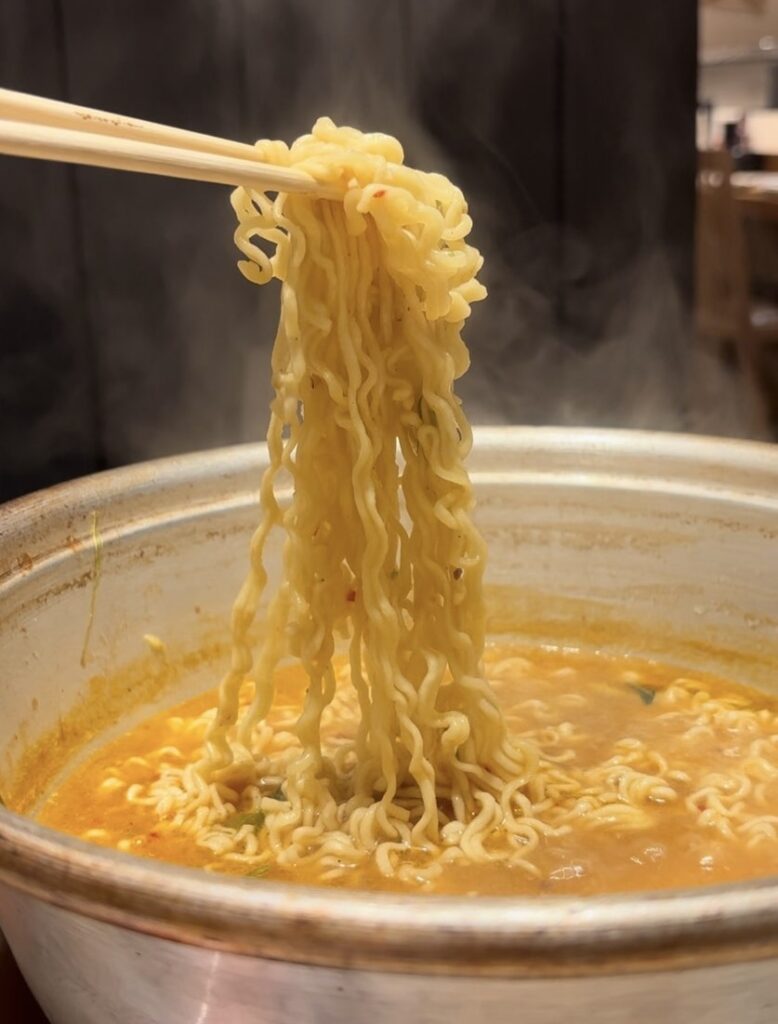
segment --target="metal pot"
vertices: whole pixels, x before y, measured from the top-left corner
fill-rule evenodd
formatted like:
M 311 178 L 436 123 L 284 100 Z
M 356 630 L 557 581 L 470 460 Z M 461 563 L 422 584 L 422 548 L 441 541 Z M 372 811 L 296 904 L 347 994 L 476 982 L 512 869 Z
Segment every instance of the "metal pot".
M 599 1022 L 774 1022 L 778 999 L 778 880 L 674 893 L 590 899 L 476 899 L 368 894 L 233 881 L 112 853 L 54 833 L 27 818 L 0 809 L 0 924 L 31 987 L 54 1024 L 222 1024 L 423 1021 L 537 1024 L 590 1018 Z M 778 452 L 768 446 L 666 435 L 553 429 L 486 429 L 478 431 L 471 467 L 479 496 L 479 520 L 491 545 L 492 629 L 508 629 L 531 641 L 571 640 L 678 659 L 693 667 L 716 669 L 769 689 L 778 687 Z M 193 688 L 213 685 L 227 610 L 242 575 L 264 448 L 242 447 L 133 467 L 66 485 L 10 504 L 0 512 L 0 792 L 10 789 L 32 747 L 51 767 L 82 730 L 137 720 L 142 701 L 173 702 Z M 143 635 L 152 632 L 167 644 L 167 657 L 148 652 Z M 206 647 L 201 660 L 186 651 Z

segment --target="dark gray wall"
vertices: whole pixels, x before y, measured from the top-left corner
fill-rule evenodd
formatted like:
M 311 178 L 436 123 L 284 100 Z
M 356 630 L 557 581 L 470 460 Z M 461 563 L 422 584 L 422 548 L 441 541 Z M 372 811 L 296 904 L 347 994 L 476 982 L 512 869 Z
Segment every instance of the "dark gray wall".
M 608 423 L 677 428 L 684 427 L 693 204 L 696 0 L 480 0 L 148 0 L 4 0 L 0 7 L 0 84 L 245 140 L 266 136 L 292 139 L 323 113 L 364 128 L 386 130 L 402 138 L 409 162 L 447 172 L 465 188 L 471 202 L 491 296 L 475 313 L 469 331 L 474 369 L 462 388 L 474 421 Z M 104 466 L 262 436 L 267 415 L 267 360 L 276 312 L 276 291 L 253 289 L 236 273 L 228 192 L 219 187 L 0 157 L 0 498 Z

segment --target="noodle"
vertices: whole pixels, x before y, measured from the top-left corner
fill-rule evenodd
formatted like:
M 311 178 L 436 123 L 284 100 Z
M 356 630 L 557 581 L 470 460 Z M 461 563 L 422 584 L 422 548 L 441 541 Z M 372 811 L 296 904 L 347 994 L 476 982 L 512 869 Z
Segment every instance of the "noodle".
M 232 610 L 232 663 L 219 688 L 218 708 L 192 721 L 173 719 L 174 731 L 204 736 L 200 759 L 183 766 L 175 748 L 160 751 L 157 778 L 127 787 L 126 800 L 155 810 L 165 828 L 187 835 L 216 856 L 256 866 L 311 867 L 327 882 L 368 861 L 385 877 L 427 886 L 450 864 L 501 862 L 537 878 L 533 856 L 544 837 L 566 835 L 575 826 L 624 832 L 650 829 L 658 806 L 684 802 L 702 825 L 754 844 L 778 838 L 778 818 L 749 808 L 755 786 L 776 776 L 772 740 L 764 738 L 754 712 L 724 706 L 679 680 L 662 694 L 668 715 L 678 715 L 687 732 L 746 729 L 750 745 L 738 779 L 715 772 L 691 790 L 691 777 L 634 736 L 618 741 L 611 754 L 586 769 L 576 765 L 580 745 L 591 740 L 557 713 L 576 713 L 582 695 L 565 693 L 554 707 L 535 697 L 503 712 L 483 669 L 485 618 L 482 591 L 486 547 L 472 520 L 473 492 L 464 464 L 471 444 L 471 431 L 453 389 L 469 358 L 460 331 L 473 303 L 486 295 L 476 278 L 482 258 L 465 240 L 472 226 L 463 196 L 445 177 L 405 168 L 400 144 L 384 135 L 365 135 L 323 119 L 295 144 L 257 143 L 259 158 L 300 169 L 343 189 L 342 203 L 298 195 L 267 196 L 241 187 L 232 196 L 243 275 L 256 284 L 281 281 L 281 315 L 272 357 L 274 395 L 267 437 L 269 464 L 261 484 L 261 518 L 250 545 L 250 569 Z M 284 535 L 282 580 L 269 601 L 262 641 L 255 658 L 249 635 L 267 584 L 265 545 L 276 528 Z M 303 666 L 309 684 L 302 711 L 274 705 L 274 680 L 281 661 L 291 656 Z M 493 685 L 532 670 L 528 660 L 513 656 L 491 667 Z
M 220 687 L 217 715 L 208 732 L 205 757 L 181 775 L 177 822 L 188 831 L 213 801 L 214 787 L 224 782 L 245 794 L 251 789 L 264 813 L 269 845 L 283 863 L 374 858 L 386 873 L 407 855 L 438 856 L 443 849 L 440 806 L 462 826 L 455 843 L 471 860 L 486 857 L 482 841 L 498 827 L 516 828 L 514 798 L 502 799 L 506 785 L 518 796 L 538 765 L 532 743 L 511 737 L 482 671 L 484 543 L 471 519 L 472 488 L 464 466 L 472 435 L 452 386 L 470 361 L 459 332 L 473 302 L 486 294 L 475 278 L 482 258 L 465 240 L 471 225 L 463 195 L 445 177 L 404 167 L 400 144 L 385 135 L 364 135 L 322 119 L 289 149 L 281 143 L 258 143 L 259 158 L 296 167 L 345 189 L 342 204 L 294 194 L 270 198 L 245 188 L 233 192 L 241 272 L 254 283 L 281 280 L 281 316 L 272 359 L 274 393 L 267 439 L 270 464 L 261 485 L 262 518 L 251 543 L 251 568 L 232 611 L 232 664 Z M 332 759 L 322 755 L 321 716 L 336 694 L 333 659 L 339 635 L 349 636 L 351 677 L 359 701 L 357 736 Z M 273 702 L 273 676 L 287 654 L 301 660 L 310 681 L 304 709 L 284 740 L 260 728 Z M 248 636 L 267 580 L 263 557 L 268 535 L 278 526 L 284 530 L 283 581 L 269 603 L 265 637 L 255 661 Z M 282 776 L 285 801 L 268 801 L 255 784 L 267 774 Z M 291 476 L 294 497 L 283 508 L 276 491 L 282 470 Z M 239 692 L 247 676 L 256 684 L 252 704 L 239 716 Z M 294 737 L 300 749 L 287 756 Z M 255 239 L 270 244 L 270 256 Z

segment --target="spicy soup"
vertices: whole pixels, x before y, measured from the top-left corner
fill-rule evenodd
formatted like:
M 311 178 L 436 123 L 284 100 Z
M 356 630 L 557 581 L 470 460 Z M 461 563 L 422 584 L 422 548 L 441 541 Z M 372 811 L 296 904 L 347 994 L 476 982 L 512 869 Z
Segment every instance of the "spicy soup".
M 536 744 L 540 771 L 528 789 L 526 813 L 537 824 L 511 864 L 491 857 L 488 843 L 475 863 L 452 861 L 435 874 L 422 869 L 426 851 L 420 850 L 418 878 L 382 872 L 375 860 L 356 866 L 287 866 L 274 854 L 260 812 L 228 807 L 220 820 L 203 820 L 197 834 L 180 832 L 174 807 L 165 808 L 154 781 L 197 760 L 213 712 L 215 693 L 208 693 L 158 714 L 108 744 L 75 769 L 39 811 L 42 823 L 92 842 L 142 856 L 244 877 L 364 889 L 500 895 L 585 895 L 730 882 L 771 875 L 778 853 L 778 703 L 760 692 L 707 675 L 686 675 L 668 665 L 566 650 L 530 650 L 504 645 L 487 648 L 484 670 L 499 699 L 511 732 Z M 300 668 L 288 665 L 278 673 L 276 701 L 268 718 L 274 742 L 293 746 L 295 724 L 307 684 Z M 322 720 L 322 741 L 333 752 L 354 733 L 356 706 L 345 663 L 339 667 L 339 691 Z M 267 778 L 264 799 L 286 800 L 278 781 Z M 236 828 L 244 840 L 238 853 L 219 838 Z M 241 700 L 249 701 L 252 689 L 246 685 Z

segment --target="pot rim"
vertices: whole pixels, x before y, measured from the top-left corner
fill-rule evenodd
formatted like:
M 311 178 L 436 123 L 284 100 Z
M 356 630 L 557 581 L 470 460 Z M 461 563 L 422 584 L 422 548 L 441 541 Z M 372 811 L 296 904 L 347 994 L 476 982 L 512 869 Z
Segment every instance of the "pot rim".
M 661 965 L 748 959 L 778 953 L 778 878 L 712 887 L 584 898 L 450 897 L 363 892 L 234 879 L 138 858 L 58 833 L 0 806 L 0 881 L 12 887 L 85 916 L 191 944 L 305 963 L 429 972 L 537 974 L 649 969 Z M 489 445 L 497 460 L 472 474 L 501 472 L 500 459 L 522 450 L 524 474 L 570 472 L 579 484 L 601 480 L 603 474 L 643 488 L 659 477 L 666 485 L 778 508 L 778 449 L 763 443 L 633 431 L 566 428 L 487 428 L 475 428 L 475 444 Z M 113 470 L 21 498 L 0 508 L 0 563 L 11 564 L 2 555 L 14 549 L 17 532 L 42 512 L 65 511 L 83 502 L 85 493 L 101 504 L 152 488 L 157 491 L 252 470 L 262 461 L 263 445 L 244 445 Z M 0 592 L 12 584 L 15 570 L 0 572 Z

